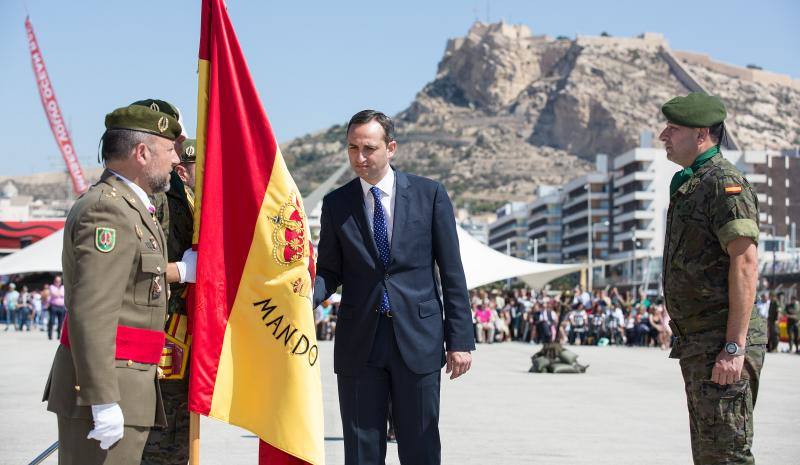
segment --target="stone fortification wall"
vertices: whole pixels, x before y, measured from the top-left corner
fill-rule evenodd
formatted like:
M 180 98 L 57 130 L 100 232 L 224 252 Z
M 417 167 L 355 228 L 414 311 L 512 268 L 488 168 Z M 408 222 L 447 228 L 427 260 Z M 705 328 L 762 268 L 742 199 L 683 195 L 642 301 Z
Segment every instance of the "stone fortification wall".
M 791 87 L 800 90 L 800 80 L 794 79 L 788 75 L 755 69 L 743 68 L 712 60 L 709 56 L 710 55 L 684 51 L 672 51 L 672 54 L 678 59 L 686 63 L 702 66 L 719 73 L 727 76 L 759 83 L 767 85 L 774 84 Z

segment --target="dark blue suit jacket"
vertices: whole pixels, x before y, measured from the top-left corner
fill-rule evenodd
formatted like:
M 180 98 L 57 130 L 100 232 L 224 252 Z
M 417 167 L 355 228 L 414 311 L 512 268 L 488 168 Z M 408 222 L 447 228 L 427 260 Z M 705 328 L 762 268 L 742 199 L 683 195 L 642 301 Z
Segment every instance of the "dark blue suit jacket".
M 474 335 L 465 278 L 462 266 L 453 208 L 445 189 L 441 184 L 425 178 L 396 171 L 396 191 L 390 264 L 385 268 L 379 257 L 366 212 L 363 192 L 358 178 L 327 195 L 323 200 L 314 299 L 315 306 L 342 286 L 342 297 L 337 320 L 334 355 L 334 369 L 337 374 L 356 375 L 366 365 L 379 319 L 378 308 L 382 289 L 388 289 L 393 317 L 392 321 L 397 344 L 404 361 L 412 371 L 421 374 L 440 370 L 444 363 L 444 351 L 474 351 Z M 435 279 L 436 265 L 441 282 L 442 296 Z

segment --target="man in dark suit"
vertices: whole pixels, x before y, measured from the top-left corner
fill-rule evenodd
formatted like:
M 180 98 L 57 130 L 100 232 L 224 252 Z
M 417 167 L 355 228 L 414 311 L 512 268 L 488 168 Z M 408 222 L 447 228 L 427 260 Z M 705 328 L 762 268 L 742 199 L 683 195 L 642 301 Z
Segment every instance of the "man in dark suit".
M 316 306 L 342 285 L 342 299 L 339 310 L 334 355 L 344 436 L 346 465 L 383 464 L 385 460 L 388 400 L 391 395 L 400 462 L 414 465 L 439 464 L 441 460 L 438 426 L 440 385 L 440 370 L 445 365 L 453 380 L 470 369 L 474 335 L 452 204 L 443 186 L 431 180 L 394 170 L 389 166 L 397 148 L 392 121 L 385 114 L 365 109 L 351 118 L 347 128 L 348 153 L 351 166 L 358 178 L 327 195 L 323 201 L 314 300 Z

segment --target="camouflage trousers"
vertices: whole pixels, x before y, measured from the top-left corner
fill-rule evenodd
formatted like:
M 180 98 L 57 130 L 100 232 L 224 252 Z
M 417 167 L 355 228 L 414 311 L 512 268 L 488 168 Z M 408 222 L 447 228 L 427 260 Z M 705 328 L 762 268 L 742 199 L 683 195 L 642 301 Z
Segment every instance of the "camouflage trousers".
M 725 335 L 704 334 L 704 340 L 684 341 L 679 340 L 671 357 L 679 358 L 685 385 L 689 414 L 692 452 L 695 465 L 751 465 L 755 463 L 751 450 L 753 435 L 753 413 L 759 386 L 760 374 L 765 357 L 766 347 L 762 344 L 752 345 L 748 344 L 740 381 L 731 385 L 721 386 L 711 381 L 711 372 L 722 346 Z
M 189 423 L 188 400 L 188 380 L 175 380 L 167 381 L 161 380 L 161 391 L 168 425 L 164 428 L 151 428 L 142 457 L 141 465 L 187 465 L 189 457 Z

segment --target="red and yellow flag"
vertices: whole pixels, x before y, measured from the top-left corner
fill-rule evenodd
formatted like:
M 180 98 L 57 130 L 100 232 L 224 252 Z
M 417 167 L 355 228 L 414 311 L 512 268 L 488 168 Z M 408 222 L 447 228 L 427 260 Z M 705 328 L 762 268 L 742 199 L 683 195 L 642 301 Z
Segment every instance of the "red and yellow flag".
M 222 0 L 203 0 L 199 57 L 196 209 L 195 242 L 198 256 L 192 327 L 193 337 L 190 388 L 190 410 L 245 428 L 261 437 L 260 457 L 271 464 L 292 463 L 324 464 L 324 445 L 322 394 L 312 304 L 314 269 L 309 231 L 301 196 L 289 173 L 256 90 L 231 23 Z

